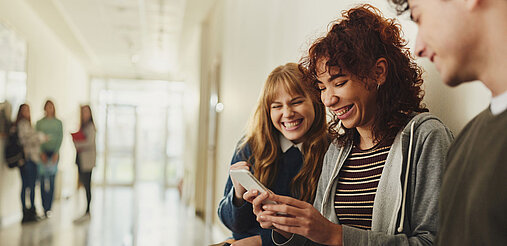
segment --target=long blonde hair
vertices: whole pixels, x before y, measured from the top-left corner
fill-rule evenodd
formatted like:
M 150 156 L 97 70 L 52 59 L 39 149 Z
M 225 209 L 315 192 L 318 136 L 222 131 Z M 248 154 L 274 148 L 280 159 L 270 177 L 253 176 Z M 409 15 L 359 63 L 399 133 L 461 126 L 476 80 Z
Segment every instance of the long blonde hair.
M 327 126 L 325 108 L 320 100 L 318 91 L 312 87 L 310 82 L 303 79 L 304 68 L 300 67 L 295 63 L 288 63 L 274 69 L 267 78 L 262 91 L 254 114 L 250 121 L 246 136 L 240 146 L 241 147 L 248 143 L 253 153 L 247 162 L 254 164 L 254 176 L 260 180 L 265 186 L 270 187 L 274 184 L 275 178 L 278 172 L 278 162 L 282 153 L 279 141 L 279 132 L 274 126 L 271 121 L 270 111 L 271 105 L 277 95 L 278 88 L 283 87 L 290 95 L 301 95 L 307 98 L 311 99 L 315 113 L 315 119 L 305 136 L 302 148 L 304 155 L 301 169 L 291 182 L 290 187 L 292 194 L 297 198 L 311 203 L 314 199 L 317 185 L 322 168 L 323 158 L 328 146 L 328 140 L 326 132 Z

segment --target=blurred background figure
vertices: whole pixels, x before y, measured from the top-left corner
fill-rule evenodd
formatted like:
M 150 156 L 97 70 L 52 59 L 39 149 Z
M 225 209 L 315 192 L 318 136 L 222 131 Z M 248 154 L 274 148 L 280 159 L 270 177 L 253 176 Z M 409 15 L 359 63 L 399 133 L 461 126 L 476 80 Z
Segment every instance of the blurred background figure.
M 38 166 L 38 172 L 40 184 L 40 188 L 42 201 L 42 205 L 44 210 L 44 215 L 47 219 L 50 215 L 53 201 L 55 184 L 55 176 L 56 176 L 59 158 L 59 151 L 62 141 L 63 136 L 62 123 L 56 116 L 55 108 L 54 104 L 51 100 L 47 100 L 44 107 L 45 116 L 36 123 L 36 130 L 43 133 L 48 137 L 48 141 L 42 144 L 41 145 L 40 162 Z
M 85 137 L 82 139 L 73 138 L 76 149 L 76 163 L 78 167 L 79 179 L 80 183 L 85 187 L 87 203 L 85 214 L 81 217 L 77 218 L 74 222 L 82 222 L 88 220 L 90 217 L 91 187 L 91 181 L 92 171 L 95 166 L 96 158 L 96 145 L 95 140 L 96 130 L 92 115 L 91 109 L 89 105 L 85 105 L 80 107 L 80 125 L 79 132 Z
M 19 108 L 15 124 L 17 129 L 20 142 L 23 147 L 25 158 L 24 165 L 19 167 L 22 181 L 21 200 L 23 208 L 23 216 L 22 223 L 36 221 L 38 220 L 35 205 L 35 188 L 37 176 L 37 165 L 36 163 L 40 161 L 40 145 L 48 139 L 47 136 L 40 132 L 38 132 L 33 128 L 31 124 L 30 109 L 28 104 L 22 104 Z M 26 193 L 27 191 L 31 201 L 28 205 L 26 201 Z
M 0 139 L 2 139 L 6 137 L 11 123 L 11 117 L 10 119 L 11 113 L 11 106 L 9 102 L 7 101 L 3 101 L 5 102 L 0 103 Z

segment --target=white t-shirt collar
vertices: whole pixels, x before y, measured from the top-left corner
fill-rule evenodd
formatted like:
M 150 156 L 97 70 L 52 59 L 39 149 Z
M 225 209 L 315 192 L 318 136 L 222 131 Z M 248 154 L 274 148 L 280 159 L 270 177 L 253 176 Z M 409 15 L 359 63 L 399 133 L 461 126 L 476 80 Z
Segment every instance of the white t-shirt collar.
M 490 109 L 493 115 L 498 115 L 503 112 L 507 109 L 507 91 L 506 91 L 501 94 L 497 96 L 492 98 L 491 101 Z
M 280 144 L 282 152 L 284 153 L 290 149 L 293 146 L 297 147 L 302 153 L 302 143 L 296 144 L 295 144 L 291 141 L 284 137 L 283 134 L 280 134 L 279 137 Z

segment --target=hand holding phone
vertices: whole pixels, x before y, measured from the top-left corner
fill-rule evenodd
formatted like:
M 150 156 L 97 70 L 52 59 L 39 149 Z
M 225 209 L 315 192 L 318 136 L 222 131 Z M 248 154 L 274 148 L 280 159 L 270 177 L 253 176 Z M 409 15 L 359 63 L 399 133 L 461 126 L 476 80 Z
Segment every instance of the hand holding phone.
M 231 180 L 233 184 L 234 190 L 234 197 L 233 202 L 234 200 L 235 205 L 239 206 L 243 204 L 244 201 L 243 196 L 247 191 L 246 188 L 241 185 L 239 181 L 231 177 Z M 230 166 L 229 171 L 236 170 L 240 169 L 251 170 L 251 165 L 244 161 L 239 161 Z
M 254 189 L 259 191 L 261 193 L 265 192 L 269 192 L 269 188 L 268 190 L 261 182 L 256 179 L 250 171 L 244 169 L 240 169 L 238 170 L 231 170 L 230 172 L 231 178 L 232 178 L 238 181 L 245 189 L 249 191 Z M 268 200 L 264 200 L 263 204 L 276 204 L 276 202 Z

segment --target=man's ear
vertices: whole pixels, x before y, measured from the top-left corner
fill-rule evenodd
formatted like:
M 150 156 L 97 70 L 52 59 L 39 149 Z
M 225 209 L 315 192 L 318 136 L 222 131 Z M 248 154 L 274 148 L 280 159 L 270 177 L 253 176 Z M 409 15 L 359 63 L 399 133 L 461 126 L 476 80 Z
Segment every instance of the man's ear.
M 380 58 L 379 58 L 374 66 L 374 74 L 376 81 L 377 85 L 380 86 L 385 83 L 387 77 L 388 69 L 388 64 L 386 59 L 382 57 Z

